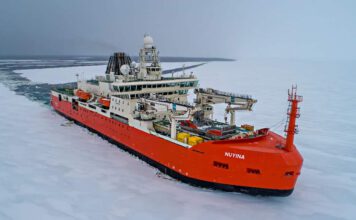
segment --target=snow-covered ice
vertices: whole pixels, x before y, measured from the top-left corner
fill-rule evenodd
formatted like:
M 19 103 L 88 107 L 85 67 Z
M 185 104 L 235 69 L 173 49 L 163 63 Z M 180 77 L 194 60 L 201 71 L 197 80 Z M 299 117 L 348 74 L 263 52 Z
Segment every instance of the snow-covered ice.
M 212 62 L 194 69 L 200 80 L 200 86 L 253 95 L 258 101 L 253 112 L 239 112 L 237 116 L 238 124 L 248 122 L 260 127 L 275 125 L 274 130 L 281 134 L 287 106 L 287 90 L 293 82 L 298 84 L 299 93 L 305 97 L 301 105 L 301 117 L 298 121 L 300 132 L 296 137 L 296 143 L 304 158 L 304 165 L 294 193 L 287 198 L 263 197 L 253 197 L 248 195 L 207 190 L 158 177 L 155 169 L 97 136 L 57 115 L 47 106 L 16 95 L 0 84 L 0 157 L 0 219 L 278 219 L 356 219 L 356 118 L 355 114 L 356 104 L 356 81 L 354 75 L 356 64 L 349 62 L 326 62 L 267 60 L 240 60 L 236 62 Z M 223 106 L 218 106 L 215 112 L 215 118 L 223 119 Z M 66 80 L 64 74 L 59 77 L 51 74 L 48 78 L 56 77 L 54 81 Z M 88 72 L 98 67 L 88 67 Z
M 83 66 L 71 67 L 51 68 L 37 69 L 15 70 L 14 72 L 18 73 L 34 82 L 40 83 L 61 84 L 59 83 L 75 82 L 77 79 L 76 74 L 78 74 L 80 78 L 90 79 L 95 78 L 96 75 L 100 75 L 104 74 L 106 69 L 106 65 L 99 65 L 95 66 Z

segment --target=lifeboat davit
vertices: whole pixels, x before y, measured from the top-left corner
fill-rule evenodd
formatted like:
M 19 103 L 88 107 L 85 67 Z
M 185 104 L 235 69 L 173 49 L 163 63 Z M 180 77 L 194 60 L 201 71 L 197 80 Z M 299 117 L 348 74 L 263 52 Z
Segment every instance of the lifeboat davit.
M 80 89 L 79 88 L 76 92 L 76 96 L 78 96 L 78 98 L 82 100 L 87 101 L 91 98 L 91 94 Z
M 110 99 L 104 98 L 100 98 L 99 101 L 100 104 L 105 107 L 108 108 L 110 107 Z

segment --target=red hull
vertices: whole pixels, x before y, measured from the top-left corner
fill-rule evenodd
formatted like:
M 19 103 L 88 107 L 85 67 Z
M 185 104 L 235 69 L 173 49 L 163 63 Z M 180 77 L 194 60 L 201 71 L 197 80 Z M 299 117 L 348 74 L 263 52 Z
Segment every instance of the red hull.
M 214 141 L 205 142 L 189 148 L 184 147 L 156 136 L 137 129 L 126 124 L 99 114 L 88 109 L 79 106 L 75 111 L 70 102 L 63 100 L 60 101 L 57 96 L 52 95 L 51 100 L 51 104 L 56 111 L 77 122 L 116 142 L 120 146 L 138 156 L 167 174 L 188 183 L 201 186 L 231 191 L 239 191 L 254 194 L 287 196 L 292 193 L 301 169 L 303 159 L 295 147 L 293 146 L 292 150 L 288 152 L 275 146 L 285 143 L 285 139 L 271 131 L 265 138 L 254 142 Z

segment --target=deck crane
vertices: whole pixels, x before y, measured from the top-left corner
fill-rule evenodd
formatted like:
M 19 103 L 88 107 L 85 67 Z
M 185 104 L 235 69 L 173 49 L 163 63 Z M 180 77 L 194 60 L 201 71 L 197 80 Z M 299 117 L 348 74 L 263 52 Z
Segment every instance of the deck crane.
M 213 106 L 211 105 L 224 103 L 228 105 L 225 110 L 226 114 L 230 114 L 230 125 L 235 125 L 235 112 L 243 110 L 252 111 L 253 104 L 258 101 L 254 99 L 249 95 L 245 95 L 232 93 L 224 92 L 210 88 L 205 89 L 199 88 L 200 89 L 195 89 L 194 93 L 196 94 L 195 102 L 197 107 L 200 107 L 203 111 L 203 118 L 207 119 L 212 118 L 213 110 Z M 225 115 L 225 121 L 227 121 L 227 117 Z

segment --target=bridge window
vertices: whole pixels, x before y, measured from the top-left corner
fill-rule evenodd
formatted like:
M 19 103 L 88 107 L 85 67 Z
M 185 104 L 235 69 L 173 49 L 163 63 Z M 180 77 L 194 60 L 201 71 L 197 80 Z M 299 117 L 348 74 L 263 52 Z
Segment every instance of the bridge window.
M 195 82 L 181 82 L 180 85 L 180 87 L 193 87 L 194 83 Z
M 188 90 L 179 90 L 179 94 L 182 95 L 183 94 L 187 94 Z

